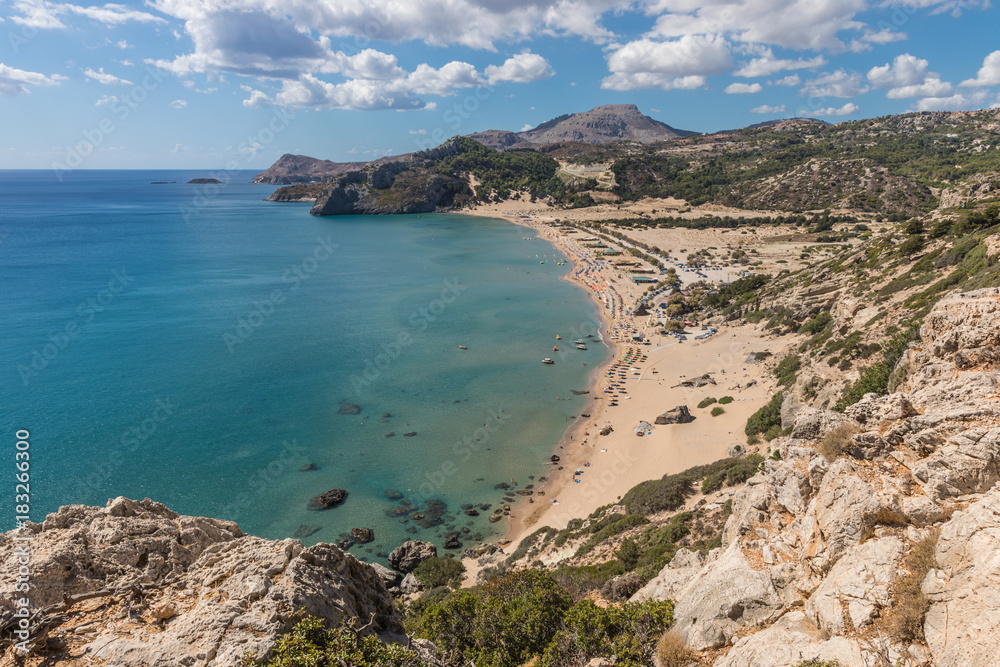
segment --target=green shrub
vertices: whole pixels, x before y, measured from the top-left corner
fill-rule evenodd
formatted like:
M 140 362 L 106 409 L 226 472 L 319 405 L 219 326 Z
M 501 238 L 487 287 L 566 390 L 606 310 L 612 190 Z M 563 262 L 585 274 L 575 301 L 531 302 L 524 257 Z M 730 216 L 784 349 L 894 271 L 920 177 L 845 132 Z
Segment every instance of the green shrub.
M 352 623 L 340 626 L 335 629 L 327 629 L 321 619 L 309 616 L 296 623 L 290 632 L 277 640 L 273 657 L 266 662 L 266 667 L 340 667 L 345 664 L 354 667 L 416 667 L 423 664 L 416 654 L 398 645 L 385 644 L 375 636 L 359 636 L 355 631 Z M 257 667 L 258 663 L 250 653 L 240 661 L 240 667 Z
M 780 392 L 773 396 L 769 403 L 761 408 L 749 418 L 745 427 L 745 434 L 749 437 L 761 435 L 769 441 L 776 435 L 780 433 L 781 417 L 780 412 L 784 394 Z M 778 432 L 773 432 L 776 427 Z
M 616 514 L 608 519 L 615 519 L 605 524 L 598 530 L 582 545 L 578 549 L 575 555 L 580 556 L 584 555 L 590 551 L 599 544 L 610 538 L 634 527 L 649 523 L 649 520 L 644 516 L 640 514 L 632 514 L 618 519 Z
M 550 573 L 534 569 L 526 569 L 498 578 L 477 589 L 457 591 L 440 604 L 429 608 L 421 620 L 417 634 L 431 640 L 442 650 L 452 652 L 481 667 L 514 667 L 543 652 L 556 634 L 563 629 L 563 618 L 573 603 L 569 593 L 559 586 Z
M 814 335 L 826 328 L 832 321 L 832 315 L 827 311 L 822 311 L 813 318 L 802 325 L 799 329 L 799 333 Z
M 415 576 L 422 585 L 429 588 L 434 588 L 442 586 L 449 586 L 456 589 L 461 585 L 466 568 L 459 559 L 435 557 L 422 561 L 413 572 Z
M 834 406 L 834 410 L 842 412 L 849 406 L 855 404 L 867 393 L 886 394 L 888 390 L 890 378 L 896 365 L 903 356 L 911 341 L 919 338 L 919 322 L 911 322 L 906 330 L 898 333 L 883 344 L 881 360 L 864 369 L 857 380 L 846 390 Z
M 625 603 L 620 606 L 599 607 L 590 600 L 584 600 L 574 605 L 565 616 L 563 628 L 556 634 L 538 662 L 538 667 L 582 667 L 595 657 L 610 658 L 618 667 L 644 667 L 652 663 L 657 638 L 673 624 L 673 601 L 651 601 L 640 603 Z
M 778 380 L 779 384 L 790 388 L 795 382 L 797 378 L 797 373 L 801 366 L 801 361 L 799 356 L 795 355 L 791 355 L 782 359 L 774 369 L 774 373 Z
M 714 417 L 719 416 L 725 413 L 725 409 L 719 406 L 717 406 L 712 409 L 710 414 Z
M 603 563 L 583 566 L 559 566 L 552 574 L 557 583 L 569 593 L 574 600 L 582 599 L 593 591 L 601 588 L 612 578 L 625 574 L 626 570 L 621 561 L 614 560 Z
M 708 397 L 698 402 L 697 407 L 702 409 L 707 407 L 717 402 L 717 399 L 713 397 Z
M 725 473 L 717 472 L 711 474 L 705 478 L 702 484 L 701 492 L 706 495 L 714 492 L 722 488 L 725 482 Z
M 719 399 L 719 404 L 724 405 L 731 404 L 734 400 L 734 398 L 730 396 L 724 396 Z
M 635 541 L 631 539 L 625 539 L 615 552 L 615 556 L 622 564 L 626 570 L 630 570 L 634 569 L 641 555 L 642 555 L 639 547 Z

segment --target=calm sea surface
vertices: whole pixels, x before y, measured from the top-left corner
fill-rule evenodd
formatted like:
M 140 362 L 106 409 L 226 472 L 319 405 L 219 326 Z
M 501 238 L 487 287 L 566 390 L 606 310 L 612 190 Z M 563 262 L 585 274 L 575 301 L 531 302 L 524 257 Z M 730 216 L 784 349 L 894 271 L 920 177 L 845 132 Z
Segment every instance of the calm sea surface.
M 596 338 L 596 311 L 583 291 L 559 279 L 571 267 L 555 264 L 562 256 L 528 229 L 497 220 L 446 214 L 408 216 L 319 218 L 308 215 L 309 205 L 263 202 L 274 187 L 247 184 L 252 172 L 236 173 L 224 186 L 187 184 L 209 172 L 82 171 L 66 174 L 62 183 L 47 171 L 0 171 L 0 359 L 0 425 L 11 470 L 16 430 L 30 430 L 32 519 L 39 521 L 63 504 L 104 504 L 110 496 L 150 497 L 181 513 L 237 520 L 246 532 L 270 538 L 291 537 L 305 524 L 320 528 L 304 542 L 334 541 L 357 526 L 374 529 L 374 543 L 352 546 L 352 553 L 370 559 L 413 537 L 442 544 L 447 531 L 462 532 L 463 545 L 491 537 L 506 526 L 486 521 L 502 501 L 496 483 L 537 484 L 556 441 L 592 398 L 576 394 L 608 351 Z M 350 494 L 340 507 L 324 511 L 307 511 L 308 499 L 336 487 Z M 13 527 L 13 482 L 6 488 L 0 527 Z M 571 341 L 582 336 L 590 349 L 578 352 Z M 478 516 L 469 516 L 461 505 L 473 505 Z

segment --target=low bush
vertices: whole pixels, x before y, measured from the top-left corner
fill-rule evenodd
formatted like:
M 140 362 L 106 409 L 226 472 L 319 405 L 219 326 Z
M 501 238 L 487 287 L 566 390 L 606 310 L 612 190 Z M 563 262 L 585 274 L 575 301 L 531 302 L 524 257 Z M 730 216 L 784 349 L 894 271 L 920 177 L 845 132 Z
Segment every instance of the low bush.
M 707 397 L 700 401 L 697 405 L 697 407 L 702 409 L 707 407 L 717 402 L 717 399 L 713 397 Z
M 940 530 L 932 530 L 926 537 L 912 545 L 910 552 L 904 559 L 901 569 L 892 587 L 893 604 L 884 618 L 883 626 L 889 636 L 902 645 L 924 640 L 923 628 L 924 618 L 930 601 L 920 588 L 929 570 L 936 566 L 935 552 Z
M 436 558 L 423 560 L 413 572 L 418 581 L 426 587 L 431 588 L 446 586 L 457 588 L 461 585 L 466 568 L 459 559 L 449 558 Z
M 572 607 L 565 616 L 562 629 L 556 634 L 538 662 L 538 667 L 583 667 L 596 657 L 609 658 L 617 667 L 645 667 L 652 663 L 656 637 L 673 625 L 673 601 L 650 601 L 642 603 L 625 603 L 620 606 L 599 607 L 590 600 L 584 600 Z
M 684 639 L 677 633 L 672 630 L 669 630 L 662 635 L 656 646 L 656 656 L 661 667 L 687 667 L 697 660 L 698 655 L 688 647 Z
M 797 378 L 797 373 L 801 367 L 801 361 L 799 356 L 795 355 L 791 355 L 782 359 L 774 369 L 774 373 L 780 384 L 786 387 L 791 387 L 795 382 Z
M 817 450 L 828 462 L 832 462 L 844 454 L 850 446 L 852 436 L 858 431 L 855 427 L 849 424 L 843 424 L 836 427 L 820 440 L 817 446 Z
M 783 393 L 779 392 L 773 396 L 769 403 L 761 408 L 749 418 L 745 427 L 745 434 L 749 437 L 760 435 L 769 441 L 780 433 L 781 423 L 781 406 L 783 399 Z
M 415 653 L 399 645 L 385 644 L 374 635 L 360 636 L 354 629 L 353 624 L 347 624 L 328 630 L 321 619 L 309 616 L 296 623 L 290 632 L 277 640 L 272 658 L 265 663 L 266 667 L 339 667 L 346 664 L 355 667 L 417 667 L 424 664 Z M 241 658 L 240 667 L 259 667 L 259 663 L 251 653 Z
M 718 401 L 720 405 L 726 405 L 732 403 L 735 399 L 731 396 L 723 396 Z
M 725 413 L 725 409 L 719 406 L 717 406 L 712 409 L 710 414 L 714 417 L 719 416 Z

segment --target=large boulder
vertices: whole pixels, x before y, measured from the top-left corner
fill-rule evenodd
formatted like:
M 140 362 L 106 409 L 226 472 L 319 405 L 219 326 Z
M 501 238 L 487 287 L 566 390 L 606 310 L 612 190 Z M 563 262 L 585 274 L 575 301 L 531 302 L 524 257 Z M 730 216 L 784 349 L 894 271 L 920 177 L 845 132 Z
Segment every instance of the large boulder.
M 347 491 L 342 489 L 333 489 L 318 496 L 312 498 L 307 505 L 307 509 L 316 511 L 323 510 L 335 507 L 341 504 L 346 499 Z
M 924 633 L 936 667 L 965 667 L 971 665 L 992 665 L 997 663 L 997 648 L 1000 644 L 1000 562 L 1000 489 L 995 489 L 967 508 L 955 513 L 950 521 L 943 526 L 935 550 L 936 569 L 929 572 L 922 586 L 931 603 L 925 617 Z
M 390 553 L 388 559 L 390 567 L 404 573 L 412 572 L 421 562 L 430 558 L 437 557 L 437 547 L 430 542 L 410 540 L 405 542 Z
M 648 582 L 630 598 L 630 602 L 642 602 L 650 600 L 662 600 L 675 599 L 679 593 L 704 566 L 704 556 L 699 552 L 693 552 L 681 547 L 675 554 L 668 565 L 663 568 L 658 575 Z
M 694 418 L 686 405 L 681 405 L 669 410 L 655 418 L 655 424 L 660 425 L 680 423 L 688 423 L 694 420 Z
M 843 414 L 829 410 L 821 410 L 807 407 L 799 410 L 795 415 L 792 435 L 794 439 L 809 440 L 818 440 L 839 426 L 846 425 L 857 427 L 857 423 Z

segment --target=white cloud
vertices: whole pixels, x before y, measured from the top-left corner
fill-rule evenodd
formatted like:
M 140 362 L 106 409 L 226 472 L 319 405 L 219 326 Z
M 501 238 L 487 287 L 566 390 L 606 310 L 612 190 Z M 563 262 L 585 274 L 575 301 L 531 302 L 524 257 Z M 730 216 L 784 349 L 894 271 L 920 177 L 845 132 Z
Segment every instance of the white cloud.
M 646 88 L 675 89 L 693 89 L 704 85 L 706 75 L 723 73 L 731 67 L 731 55 L 725 39 L 719 36 L 686 35 L 677 40 L 663 42 L 644 39 L 633 41 L 612 51 L 608 57 L 608 65 L 612 74 L 602 81 L 601 87 L 606 89 L 627 90 Z
M 763 86 L 759 83 L 748 84 L 744 83 L 732 83 L 725 88 L 724 92 L 728 94 L 747 94 L 758 93 L 763 90 Z
M 186 100 L 178 99 L 171 102 L 171 106 L 175 109 L 181 109 L 185 108 L 188 104 Z
M 719 0 L 707 3 L 690 0 L 656 0 L 650 10 L 660 14 L 654 29 L 656 36 L 671 37 L 694 33 L 708 34 L 723 33 L 735 41 L 756 44 L 770 44 L 792 49 L 842 51 L 848 47 L 838 34 L 847 31 L 861 32 L 866 25 L 855 19 L 856 14 L 869 8 L 866 0 Z
M 551 77 L 554 73 L 551 66 L 545 58 L 537 54 L 525 51 L 506 60 L 502 66 L 488 65 L 485 70 L 486 79 L 491 84 L 503 81 L 509 81 L 523 83 L 531 82 Z
M 13 22 L 37 29 L 64 29 L 68 27 L 59 18 L 68 14 L 80 15 L 99 22 L 106 26 L 110 27 L 133 21 L 151 23 L 165 23 L 164 19 L 151 14 L 133 9 L 121 4 L 109 3 L 102 6 L 90 6 L 86 7 L 67 3 L 50 2 L 49 0 L 17 0 L 13 3 L 15 11 L 21 14 L 12 17 Z
M 800 85 L 801 79 L 798 74 L 784 76 L 783 78 L 766 82 L 770 85 L 792 87 Z
M 836 117 L 856 114 L 861 109 L 855 104 L 850 102 L 840 107 L 830 107 L 813 110 L 800 110 L 800 115 L 805 116 Z
M 104 95 L 95 102 L 95 106 L 99 107 L 102 106 L 112 106 L 116 104 L 119 100 L 118 96 L 112 95 Z
M 190 147 L 184 145 L 178 142 L 170 151 L 172 153 L 178 153 L 190 151 Z
M 88 78 L 93 79 L 104 85 L 114 85 L 118 84 L 127 85 L 132 85 L 131 81 L 124 79 L 108 73 L 105 73 L 103 67 L 96 71 L 91 68 L 85 69 L 83 73 Z
M 853 97 L 868 91 L 869 87 L 861 82 L 861 78 L 859 74 L 853 72 L 849 73 L 842 70 L 837 71 L 823 75 L 814 79 L 807 80 L 802 92 L 807 95 L 814 97 L 836 97 L 840 98 Z
M 761 114 L 773 114 L 786 113 L 786 109 L 785 105 L 772 106 L 767 104 L 750 109 L 750 113 Z
M 976 78 L 963 81 L 961 85 L 967 87 L 972 87 L 991 86 L 1000 84 L 1000 50 L 992 52 L 985 57 L 982 67 L 978 71 Z
M 980 91 L 969 95 L 965 95 L 958 93 L 949 96 L 929 97 L 919 100 L 913 105 L 913 110 L 918 111 L 940 111 L 965 110 L 977 107 L 985 102 L 987 96 L 985 92 Z
M 482 80 L 475 67 L 468 63 L 456 61 L 452 61 L 438 69 L 432 67 L 426 64 L 419 65 L 416 70 L 402 79 L 386 83 L 386 88 L 424 95 L 429 94 L 441 96 L 453 95 L 455 89 L 476 86 L 481 84 Z
M 925 98 L 946 96 L 952 92 L 953 86 L 948 82 L 941 81 L 939 74 L 928 71 L 928 60 L 917 58 L 907 53 L 897 56 L 892 63 L 872 68 L 866 76 L 875 89 L 889 89 L 886 95 L 889 99 Z
M 414 135 L 426 135 L 428 130 L 424 129 L 419 129 L 417 130 L 409 130 L 409 134 Z
M 276 105 L 288 108 L 333 108 L 367 110 L 394 109 L 420 109 L 426 106 L 424 102 L 409 95 L 406 91 L 394 90 L 385 82 L 357 80 L 349 80 L 338 84 L 334 84 L 321 80 L 310 74 L 303 74 L 296 80 L 282 82 L 282 88 L 273 98 L 258 90 L 252 90 L 250 98 L 242 103 L 251 109 L 267 105 Z
M 732 74 L 736 76 L 749 78 L 770 76 L 781 71 L 803 69 L 815 69 L 827 65 L 827 60 L 822 55 L 807 59 L 800 58 L 796 60 L 774 58 L 773 54 L 770 49 L 766 49 L 764 55 L 753 59 L 746 63 Z
M 920 84 L 926 78 L 929 64 L 927 60 L 917 58 L 907 53 L 897 56 L 891 64 L 888 63 L 882 66 L 874 67 L 867 73 L 867 80 L 877 89 L 893 88 Z
M 533 129 L 534 126 L 528 123 L 525 123 L 522 127 L 520 131 L 520 132 L 524 132 Z
M 66 80 L 66 77 L 56 74 L 49 76 L 34 72 L 27 71 L 10 67 L 0 62 L 0 96 L 12 96 L 22 93 L 29 93 L 31 87 L 56 85 L 60 82 Z
M 124 50 L 125 49 L 133 48 L 134 47 L 130 44 L 129 44 L 127 40 L 121 40 L 115 43 L 115 45 L 119 48 Z

